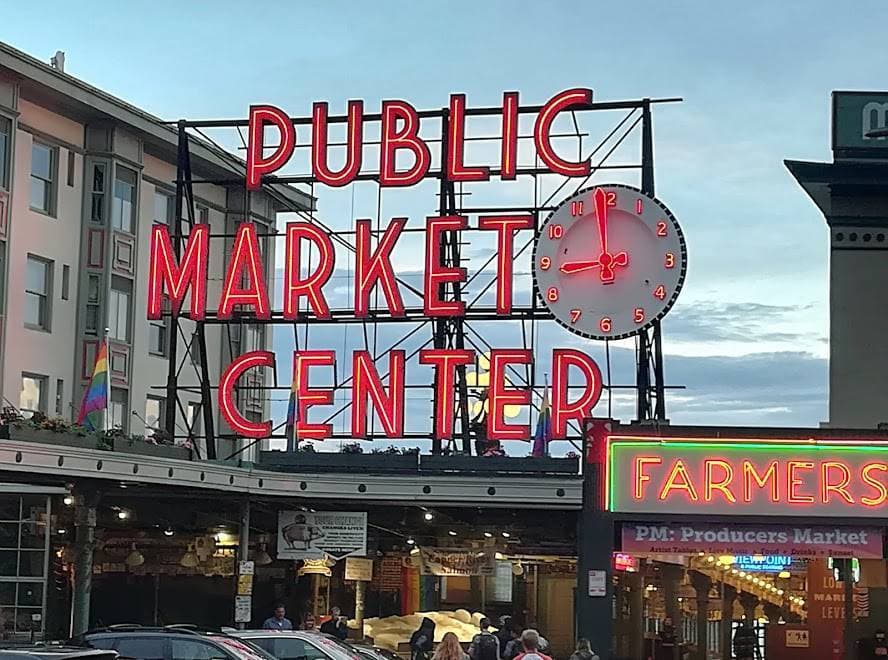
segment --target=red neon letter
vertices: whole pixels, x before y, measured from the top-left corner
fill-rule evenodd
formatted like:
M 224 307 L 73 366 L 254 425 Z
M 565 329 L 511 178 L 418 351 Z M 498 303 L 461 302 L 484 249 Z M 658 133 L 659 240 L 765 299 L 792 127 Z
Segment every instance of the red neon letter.
M 692 483 L 684 463 L 681 459 L 677 459 L 673 465 L 669 475 L 658 497 L 661 501 L 665 501 L 669 496 L 670 492 L 674 490 L 684 491 L 688 496 L 689 500 L 695 502 L 699 500 L 697 492 Z
M 501 180 L 514 180 L 517 176 L 519 97 L 519 92 L 505 92 L 503 96 L 502 129 Z
M 507 215 L 503 216 L 483 216 L 479 218 L 479 229 L 497 231 L 497 278 L 496 301 L 497 314 L 504 315 L 510 315 L 512 306 L 513 274 L 513 248 L 515 231 L 533 228 L 533 218 L 528 215 Z
M 163 289 L 165 285 L 174 313 L 178 313 L 190 285 L 192 289 L 190 317 L 193 321 L 205 318 L 209 226 L 204 224 L 195 225 L 189 234 L 186 250 L 180 265 L 177 265 L 167 226 L 155 224 L 152 228 L 149 256 L 148 307 L 147 315 L 149 319 L 160 319 L 162 315 Z
M 224 418 L 233 431 L 240 436 L 257 439 L 269 437 L 271 433 L 272 425 L 270 420 L 258 423 L 248 420 L 238 411 L 235 401 L 235 388 L 238 380 L 247 370 L 257 367 L 274 367 L 275 363 L 274 353 L 269 351 L 252 351 L 236 357 L 226 368 L 221 377 L 219 387 L 219 407 Z
M 448 128 L 448 144 L 446 170 L 446 175 L 449 180 L 454 182 L 463 181 L 484 181 L 489 180 L 490 176 L 489 168 L 485 166 L 468 167 L 464 165 L 465 118 L 466 100 L 466 94 L 452 94 L 450 98 L 450 112 Z
M 752 501 L 752 492 L 753 482 L 760 488 L 764 488 L 770 479 L 770 501 L 774 503 L 779 502 L 779 498 L 777 474 L 777 462 L 773 461 L 769 464 L 764 474 L 760 475 L 757 471 L 755 465 L 747 460 L 742 461 L 743 481 L 743 495 L 744 501 L 748 503 Z
M 221 319 L 230 319 L 235 305 L 245 305 L 253 307 L 256 318 L 267 319 L 271 316 L 261 254 L 259 248 L 255 225 L 251 223 L 242 223 L 238 228 L 223 286 L 223 291 L 218 314 Z M 242 287 L 245 272 L 249 283 Z
M 843 500 L 849 504 L 856 503 L 847 489 L 851 482 L 852 475 L 848 466 L 843 463 L 832 461 L 824 461 L 821 466 L 821 501 L 825 504 L 829 503 L 831 492 L 839 495 Z M 831 474 L 834 471 L 838 471 L 840 475 L 838 483 L 832 483 Z
M 797 470 L 813 470 L 814 466 L 813 462 L 799 461 L 791 461 L 787 461 L 788 477 L 788 491 L 787 502 L 799 504 L 808 503 L 813 503 L 815 500 L 814 496 L 798 493 L 796 489 L 804 483 L 803 479 L 797 475 Z
M 372 398 L 374 407 L 387 437 L 396 438 L 403 436 L 404 422 L 405 351 L 401 350 L 392 350 L 389 354 L 389 394 L 386 395 L 384 387 L 375 367 L 371 354 L 367 351 L 355 351 L 353 355 L 353 393 L 352 416 L 352 435 L 361 438 L 367 438 L 367 394 Z
M 465 312 L 465 303 L 461 301 L 445 301 L 441 299 L 442 285 L 449 282 L 462 282 L 466 280 L 467 272 L 465 268 L 459 267 L 444 267 L 441 262 L 441 234 L 446 231 L 461 231 L 467 227 L 467 218 L 462 216 L 427 217 L 424 282 L 424 312 L 426 316 L 463 316 Z
M 600 369 L 593 359 L 581 351 L 574 349 L 553 349 L 552 423 L 552 437 L 560 439 L 566 437 L 568 421 L 573 420 L 580 422 L 591 415 L 592 410 L 599 400 L 602 389 L 602 379 Z M 584 391 L 573 401 L 569 401 L 569 371 L 571 366 L 578 368 L 585 379 Z
M 331 240 L 327 234 L 317 226 L 306 222 L 286 224 L 286 239 L 284 273 L 283 315 L 284 319 L 296 319 L 299 311 L 299 302 L 302 297 L 307 297 L 311 308 L 319 319 L 330 319 L 330 310 L 322 290 L 332 274 L 335 262 L 335 251 Z M 317 247 L 319 254 L 319 262 L 315 270 L 303 280 L 301 276 L 301 243 L 302 239 L 307 239 Z
M 733 467 L 727 461 L 716 459 L 704 460 L 704 501 L 711 502 L 713 498 L 713 492 L 717 491 L 721 492 L 727 502 L 736 503 L 736 498 L 730 489 L 734 474 Z M 722 478 L 717 481 L 714 475 L 715 468 L 721 469 L 722 473 Z
M 289 117 L 281 109 L 268 105 L 250 106 L 249 125 L 249 132 L 246 167 L 246 185 L 248 190 L 256 190 L 260 188 L 263 175 L 269 174 L 283 167 L 289 159 L 294 149 L 296 137 L 296 131 Z M 273 154 L 268 158 L 264 158 L 264 131 L 266 124 L 273 124 L 279 129 L 281 139 Z
M 412 186 L 423 178 L 429 169 L 431 158 L 428 146 L 418 135 L 420 120 L 415 109 L 408 103 L 401 101 L 383 101 L 382 108 L 379 182 L 381 186 Z M 399 149 L 408 149 L 414 154 L 414 162 L 411 168 L 403 172 L 398 172 L 396 166 L 396 154 Z M 399 121 L 403 123 L 399 131 L 397 125 Z
M 296 418 L 296 436 L 301 439 L 323 440 L 332 434 L 332 424 L 311 423 L 307 422 L 307 411 L 309 407 L 316 405 L 330 405 L 333 401 L 333 392 L 329 389 L 314 389 L 308 387 L 308 371 L 311 366 L 334 366 L 336 357 L 334 350 L 305 350 L 293 352 L 293 380 L 297 388 L 296 398 L 298 407 Z
M 391 262 L 391 253 L 400 234 L 407 222 L 406 218 L 395 218 L 390 223 L 378 243 L 375 251 L 371 252 L 371 221 L 366 219 L 356 220 L 355 261 L 355 317 L 367 317 L 369 310 L 369 297 L 378 279 L 382 286 L 384 295 L 391 315 L 395 317 L 405 316 L 404 307 Z
M 861 475 L 863 481 L 877 493 L 877 497 L 861 497 L 861 503 L 869 507 L 877 507 L 883 505 L 888 499 L 888 489 L 882 481 L 870 475 L 871 471 L 879 471 L 884 475 L 888 470 L 888 465 L 881 463 L 868 463 L 862 467 Z
M 538 115 L 534 129 L 534 138 L 538 155 L 545 164 L 551 171 L 568 177 L 585 176 L 589 175 L 591 168 L 590 159 L 580 162 L 572 162 L 566 161 L 557 155 L 551 144 L 550 138 L 551 126 L 556 116 L 564 110 L 585 108 L 592 103 L 593 90 L 578 88 L 564 91 L 558 94 L 547 102 Z
M 433 365 L 435 369 L 435 439 L 448 439 L 452 437 L 454 428 L 454 414 L 455 370 L 458 365 L 468 365 L 473 363 L 475 355 L 474 351 L 468 350 L 434 349 L 424 349 L 419 352 L 419 363 Z
M 643 456 L 635 458 L 635 478 L 634 499 L 640 501 L 644 499 L 644 484 L 650 481 L 651 477 L 644 472 L 645 466 L 650 465 L 658 465 L 662 464 L 662 459 L 655 457 L 644 457 Z
M 512 388 L 506 388 L 506 369 L 509 364 L 532 364 L 532 354 L 530 350 L 509 349 L 503 350 L 495 349 L 490 352 L 490 366 L 489 370 L 490 386 L 488 392 L 488 405 L 487 426 L 488 438 L 494 440 L 528 440 L 530 436 L 530 430 L 528 425 L 513 424 L 506 423 L 504 419 L 504 410 L 507 405 L 515 405 L 522 406 L 530 404 L 531 394 L 528 389 Z
M 313 112 L 312 165 L 314 175 L 320 182 L 333 187 L 340 187 L 346 185 L 355 179 L 361 168 L 363 144 L 362 140 L 363 120 L 363 102 L 359 100 L 351 100 L 348 105 L 347 144 L 346 163 L 338 173 L 329 169 L 327 152 L 328 134 L 327 122 L 328 112 L 328 104 L 324 102 L 314 103 Z

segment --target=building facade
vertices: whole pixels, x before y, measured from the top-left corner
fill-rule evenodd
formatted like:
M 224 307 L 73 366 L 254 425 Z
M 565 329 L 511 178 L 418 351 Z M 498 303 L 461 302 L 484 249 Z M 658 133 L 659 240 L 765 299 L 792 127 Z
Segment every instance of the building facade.
M 37 412 L 74 421 L 104 332 L 108 332 L 111 380 L 110 412 L 112 424 L 131 434 L 149 435 L 164 423 L 170 342 L 176 340 L 180 368 L 179 387 L 195 387 L 193 394 L 183 393 L 176 423 L 183 435 L 200 436 L 199 356 L 189 321 L 181 321 L 177 337 L 169 320 L 145 322 L 149 233 L 153 223 L 169 224 L 174 220 L 177 132 L 162 121 L 67 74 L 0 43 L 0 268 L 2 303 L 2 335 L 0 339 L 0 397 L 29 416 Z M 242 188 L 207 184 L 195 185 L 195 222 L 210 223 L 212 235 L 229 235 L 245 217 L 256 223 L 258 235 L 274 233 L 277 212 L 305 210 L 310 198 L 291 188 L 273 185 L 246 196 Z M 206 346 L 210 378 L 213 383 L 234 354 L 271 347 L 270 329 L 246 323 L 224 329 L 220 326 L 207 327 Z M 194 178 L 219 180 L 243 175 L 241 161 L 205 140 L 188 139 Z M 265 419 L 268 415 L 263 376 L 256 374 L 239 393 L 241 407 L 248 418 Z M 211 240 L 209 297 L 218 297 L 230 239 Z M 266 278 L 273 279 L 273 241 L 267 240 Z M 233 440 L 219 446 L 222 457 L 234 449 Z M 225 433 L 224 420 L 216 419 L 216 428 Z M 184 233 L 192 221 L 183 213 Z

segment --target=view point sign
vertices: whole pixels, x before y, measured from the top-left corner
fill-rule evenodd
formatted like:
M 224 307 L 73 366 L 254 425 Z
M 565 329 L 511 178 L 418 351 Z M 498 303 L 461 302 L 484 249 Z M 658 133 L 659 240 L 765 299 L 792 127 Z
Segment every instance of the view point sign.
M 342 167 L 331 169 L 328 158 L 328 104 L 315 102 L 310 120 L 295 120 L 276 107 L 262 105 L 250 107 L 245 186 L 250 190 L 275 181 L 275 172 L 286 166 L 296 147 L 311 147 L 311 180 L 334 188 L 359 180 L 373 179 L 381 187 L 409 187 L 432 175 L 454 182 L 477 182 L 518 177 L 518 115 L 530 109 L 519 107 L 518 92 L 505 92 L 501 108 L 479 110 L 476 114 L 501 115 L 500 162 L 470 165 L 464 162 L 465 122 L 475 111 L 466 107 L 465 95 L 452 94 L 446 116 L 440 172 L 431 174 L 432 152 L 418 131 L 424 116 L 442 117 L 441 111 L 424 114 L 405 101 L 384 101 L 379 115 L 365 115 L 363 101 L 349 101 L 347 117 L 334 118 L 347 126 Z M 194 224 L 184 249 L 178 254 L 166 224 L 152 227 L 149 258 L 148 319 L 160 319 L 167 299 L 173 311 L 197 321 L 335 321 L 346 311 L 332 310 L 325 292 L 337 263 L 331 232 L 311 221 L 288 222 L 284 234 L 282 310 L 273 310 L 264 275 L 266 271 L 255 225 L 247 221 L 238 225 L 224 271 L 221 294 L 214 309 L 208 309 L 207 289 L 210 225 Z M 442 262 L 442 241 L 449 235 L 463 236 L 467 230 L 489 232 L 496 240 L 495 306 L 490 311 L 495 319 L 512 317 L 514 243 L 518 232 L 535 230 L 540 220 L 529 213 L 490 213 L 471 218 L 465 215 L 436 215 L 425 218 L 422 308 L 406 307 L 392 252 L 405 230 L 407 218 L 395 217 L 376 229 L 369 219 L 356 219 L 353 234 L 353 298 L 347 315 L 359 319 L 402 319 L 407 321 L 466 316 L 466 301 L 441 296 L 444 285 L 467 282 L 467 268 Z M 351 359 L 351 434 L 357 438 L 367 437 L 369 407 L 374 409 L 387 438 L 400 438 L 404 434 L 406 352 L 395 348 L 376 361 L 369 350 L 354 350 Z M 570 422 L 579 422 L 590 415 L 602 392 L 601 370 L 589 355 L 574 348 L 555 348 L 551 357 L 552 436 L 564 439 Z M 505 371 L 534 363 L 531 349 L 493 348 L 489 354 L 487 437 L 493 440 L 527 440 L 530 426 L 506 422 L 505 408 L 531 404 L 531 389 L 510 386 Z M 588 177 L 592 171 L 591 159 L 570 160 L 555 152 L 551 138 L 553 122 L 563 113 L 592 107 L 592 90 L 570 88 L 535 109 L 533 140 L 536 156 L 547 171 L 565 177 Z M 307 421 L 309 408 L 333 404 L 333 389 L 310 386 L 310 371 L 337 363 L 336 351 L 327 348 L 296 350 L 293 355 L 293 382 L 298 408 L 295 432 L 300 439 L 324 439 L 332 434 L 331 424 Z M 418 362 L 435 370 L 434 438 L 448 439 L 454 436 L 454 395 L 457 371 L 476 362 L 475 350 L 436 347 L 418 351 Z M 275 354 L 260 349 L 235 357 L 220 376 L 218 403 L 224 419 L 238 436 L 261 439 L 272 435 L 272 421 L 249 421 L 236 408 L 234 393 L 237 380 L 249 369 L 275 366 Z M 607 292 L 643 266 L 630 245 L 613 245 L 613 256 L 603 232 L 598 245 L 586 245 L 584 272 L 575 274 Z M 684 254 L 674 247 L 667 257 L 657 254 L 658 268 L 678 269 L 677 284 L 651 285 L 652 309 L 663 300 L 674 301 L 684 274 Z M 365 171 L 364 124 L 370 121 L 380 122 L 378 170 Z M 580 300 L 570 314 L 578 319 L 593 304 L 596 290 L 586 287 L 588 300 Z M 585 213 L 600 226 L 602 212 L 593 202 L 594 189 L 589 189 Z M 600 277 L 616 258 L 622 267 L 612 279 Z M 633 209 L 642 207 L 640 190 L 627 188 Z M 643 330 L 649 318 L 636 308 L 634 327 Z M 311 125 L 310 143 L 296 128 L 307 123 Z M 617 320 L 595 318 L 596 328 L 607 328 Z M 266 128 L 274 128 L 278 139 L 266 143 Z M 320 257 L 314 261 L 303 258 L 309 250 Z M 542 302 L 547 309 L 552 295 L 551 287 Z M 661 224 L 651 215 L 651 232 Z

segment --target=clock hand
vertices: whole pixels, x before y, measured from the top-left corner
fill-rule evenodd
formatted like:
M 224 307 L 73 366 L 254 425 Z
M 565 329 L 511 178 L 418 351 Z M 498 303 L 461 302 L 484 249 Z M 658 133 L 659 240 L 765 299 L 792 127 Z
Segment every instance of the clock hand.
M 586 260 L 584 261 L 572 261 L 563 263 L 560 267 L 560 271 L 566 274 L 571 274 L 593 269 L 600 266 L 599 260 Z
M 607 225 L 608 218 L 607 205 L 607 199 L 605 191 L 598 187 L 594 192 L 593 197 L 595 208 L 596 218 L 598 226 L 601 251 L 601 255 L 608 254 Z

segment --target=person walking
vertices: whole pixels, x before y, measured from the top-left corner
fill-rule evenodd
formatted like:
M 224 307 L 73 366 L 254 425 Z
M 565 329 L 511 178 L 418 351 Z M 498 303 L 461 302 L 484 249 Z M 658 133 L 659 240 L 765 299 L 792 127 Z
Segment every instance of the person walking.
M 301 630 L 310 632 L 317 631 L 315 616 L 311 613 L 309 613 L 305 616 Z
M 283 604 L 279 604 L 275 606 L 273 616 L 265 620 L 263 624 L 263 629 L 267 630 L 288 631 L 292 631 L 293 627 L 292 622 L 286 618 L 286 610 Z
M 481 632 L 474 637 L 469 647 L 468 654 L 472 660 L 500 660 L 501 654 L 500 641 L 490 630 L 490 620 L 485 617 L 480 620 L 479 625 Z
M 761 656 L 758 641 L 758 636 L 749 621 L 745 620 L 741 624 L 735 633 L 733 640 L 733 647 L 734 655 L 737 660 L 760 660 Z
M 516 660 L 551 660 L 553 659 L 539 651 L 540 639 L 539 633 L 536 630 L 528 629 L 523 632 L 521 636 L 521 640 L 523 652 L 517 656 Z
M 434 653 L 432 660 L 469 660 L 469 656 L 463 651 L 458 638 L 454 633 L 448 631 L 444 636 Z
M 514 655 L 509 656 L 509 645 L 519 637 L 514 627 L 511 616 L 505 615 L 499 619 L 499 628 L 495 635 L 498 638 L 500 646 L 500 658 L 503 660 L 511 660 Z
M 429 660 L 429 655 L 433 649 L 436 624 L 432 619 L 427 617 L 422 620 L 419 628 L 411 635 L 410 642 L 411 660 Z
M 344 641 L 348 636 L 348 632 L 347 619 L 341 615 L 341 608 L 334 606 L 330 611 L 330 618 L 321 625 L 320 632 L 337 638 Z
M 571 655 L 570 660 L 599 660 L 599 656 L 592 651 L 590 641 L 581 637 L 577 643 L 575 652 Z

